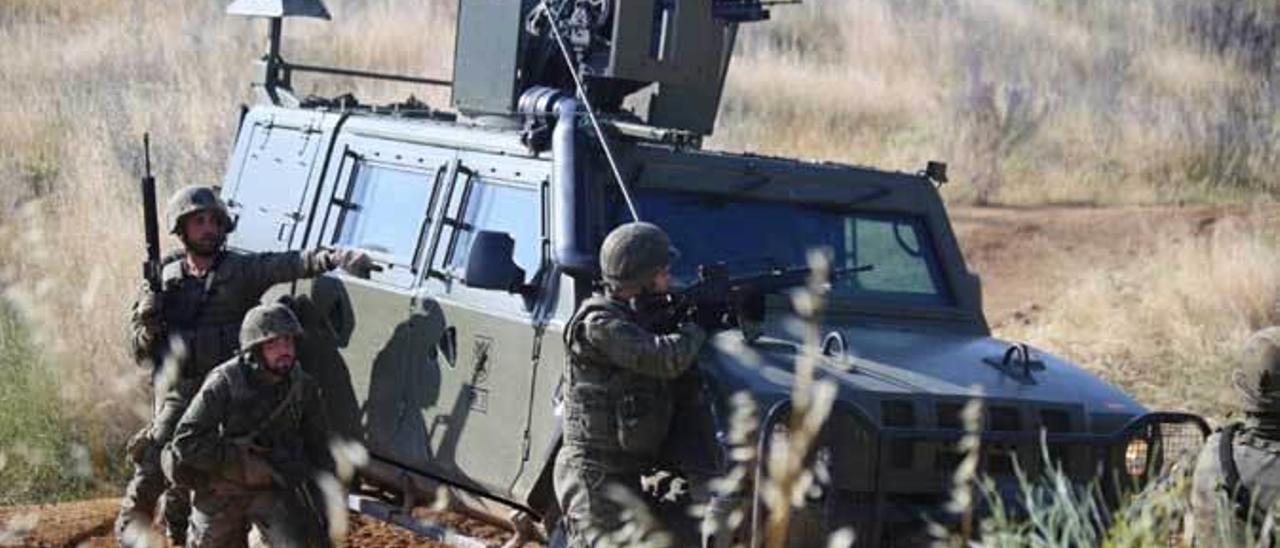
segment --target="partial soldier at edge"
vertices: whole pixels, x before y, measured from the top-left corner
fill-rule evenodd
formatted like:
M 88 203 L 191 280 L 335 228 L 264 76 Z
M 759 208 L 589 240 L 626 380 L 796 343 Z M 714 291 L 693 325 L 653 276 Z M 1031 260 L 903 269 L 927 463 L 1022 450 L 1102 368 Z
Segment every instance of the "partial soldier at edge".
M 623 225 L 609 234 L 602 246 L 600 260 L 606 290 L 584 301 L 566 328 L 565 338 L 570 357 L 564 406 L 564 444 L 555 461 L 554 488 L 562 512 L 569 546 L 592 546 L 612 543 L 611 535 L 622 527 L 622 506 L 606 491 L 613 485 L 637 492 L 642 471 L 652 465 L 671 425 L 673 404 L 668 383 L 690 369 L 708 335 L 692 321 L 683 322 L 673 334 L 657 335 L 640 324 L 632 300 L 669 292 L 671 246 L 667 235 L 655 225 L 639 222 Z
M 1280 327 L 1270 327 L 1253 334 L 1245 344 L 1240 369 L 1235 372 L 1233 383 L 1243 402 L 1244 420 L 1229 424 L 1206 439 L 1194 470 L 1190 509 L 1184 534 L 1188 544 L 1199 547 L 1251 545 L 1264 534 L 1274 540 L 1275 530 L 1265 531 L 1280 502 Z
M 211 371 L 183 416 L 163 459 L 166 472 L 175 482 L 193 488 L 193 510 L 188 547 L 246 546 L 250 525 L 256 526 L 271 547 L 325 546 L 329 544 L 321 499 L 313 481 L 318 473 L 334 470 L 328 447 L 328 433 L 319 385 L 297 363 L 296 341 L 302 334 L 301 324 L 286 305 L 275 302 L 249 310 L 240 333 L 241 354 Z
M 131 346 L 140 365 L 152 368 L 156 415 L 148 427 L 138 433 L 130 443 L 129 452 L 136 469 L 127 487 L 115 528 L 121 546 L 133 545 L 147 535 L 161 494 L 165 495 L 165 524 L 171 541 L 183 544 L 189 507 L 189 492 L 169 488 L 159 465 L 160 448 L 167 443 L 192 396 L 210 369 L 234 356 L 239 349 L 238 336 L 243 315 L 275 284 L 315 276 L 338 267 L 364 277 L 372 267 L 367 254 L 353 250 L 320 250 L 246 254 L 224 249 L 227 234 L 234 229 L 229 213 L 213 188 L 195 185 L 176 192 L 165 207 L 169 231 L 182 242 L 183 252 L 171 255 L 161 268 L 161 290 L 156 294 L 144 283 L 131 312 Z

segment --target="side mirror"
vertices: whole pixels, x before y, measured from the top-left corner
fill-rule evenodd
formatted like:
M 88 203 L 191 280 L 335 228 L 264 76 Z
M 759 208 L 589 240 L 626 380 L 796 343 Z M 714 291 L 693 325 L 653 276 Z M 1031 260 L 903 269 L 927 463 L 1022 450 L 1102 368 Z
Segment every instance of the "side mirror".
M 481 230 L 475 235 L 468 258 L 463 283 L 468 286 L 484 289 L 501 290 L 517 293 L 523 293 L 525 272 L 514 261 L 514 240 L 508 233 Z

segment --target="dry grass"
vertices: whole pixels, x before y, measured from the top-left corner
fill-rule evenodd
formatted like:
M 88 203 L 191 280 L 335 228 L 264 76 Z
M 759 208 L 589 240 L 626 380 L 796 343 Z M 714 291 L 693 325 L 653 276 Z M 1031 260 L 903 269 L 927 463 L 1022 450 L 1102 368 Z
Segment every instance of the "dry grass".
M 950 159 L 956 185 L 948 191 L 954 199 L 1011 203 L 1077 202 L 1100 203 L 1239 199 L 1254 192 L 1274 193 L 1280 189 L 1272 176 L 1280 157 L 1274 144 L 1280 126 L 1276 35 L 1280 30 L 1280 9 L 1273 2 L 1181 0 L 1154 2 L 957 0 L 849 0 L 806 2 L 803 6 L 775 9 L 776 22 L 746 29 L 733 67 L 716 146 L 848 161 L 915 171 L 932 159 Z
M 1002 334 L 1057 351 L 1117 383 L 1152 408 L 1185 409 L 1220 418 L 1239 405 L 1229 386 L 1230 373 L 1236 366 L 1241 346 L 1251 331 L 1280 321 L 1276 307 L 1280 289 L 1280 235 L 1274 210 L 1262 210 L 1246 216 L 1224 220 L 1205 228 L 1199 235 L 1157 238 L 1158 244 L 1128 265 L 1078 265 L 1072 286 L 1050 303 L 1031 324 L 1007 327 Z

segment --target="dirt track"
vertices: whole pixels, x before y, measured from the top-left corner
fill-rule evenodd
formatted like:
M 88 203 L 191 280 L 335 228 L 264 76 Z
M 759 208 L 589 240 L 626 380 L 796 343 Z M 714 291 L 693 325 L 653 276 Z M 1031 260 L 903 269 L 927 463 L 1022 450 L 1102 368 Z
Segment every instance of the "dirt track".
M 1070 282 L 1073 265 L 1086 264 L 1094 265 L 1123 264 L 1152 246 L 1160 238 L 1197 237 L 1216 223 L 1247 213 L 1247 207 L 1142 208 L 1107 208 L 1044 207 L 1040 208 L 956 208 L 951 215 L 969 266 L 983 277 L 987 318 L 995 330 L 1012 322 L 1026 322 L 1041 310 L 1045 298 Z M 117 499 L 98 499 L 71 503 L 0 509 L 0 546 L 114 546 L 110 525 L 118 505 Z M 438 546 L 399 529 L 359 516 L 354 515 L 348 545 L 356 547 L 401 547 Z M 452 515 L 425 516 L 445 523 L 496 546 L 505 540 L 507 533 L 495 527 Z M 1269 219 L 1280 222 L 1280 208 L 1273 207 L 1264 211 Z M 20 530 L 25 523 L 31 530 L 12 537 L 16 525 Z

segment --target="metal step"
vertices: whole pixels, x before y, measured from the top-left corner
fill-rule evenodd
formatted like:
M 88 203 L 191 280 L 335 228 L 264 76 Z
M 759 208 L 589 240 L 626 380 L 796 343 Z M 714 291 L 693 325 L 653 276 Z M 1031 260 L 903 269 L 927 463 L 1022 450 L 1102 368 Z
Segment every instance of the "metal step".
M 430 540 L 461 548 L 484 548 L 488 545 L 479 539 L 459 533 L 443 525 L 417 519 L 400 507 L 375 498 L 363 495 L 352 494 L 347 497 L 347 506 L 350 510 L 407 530 L 417 535 Z

